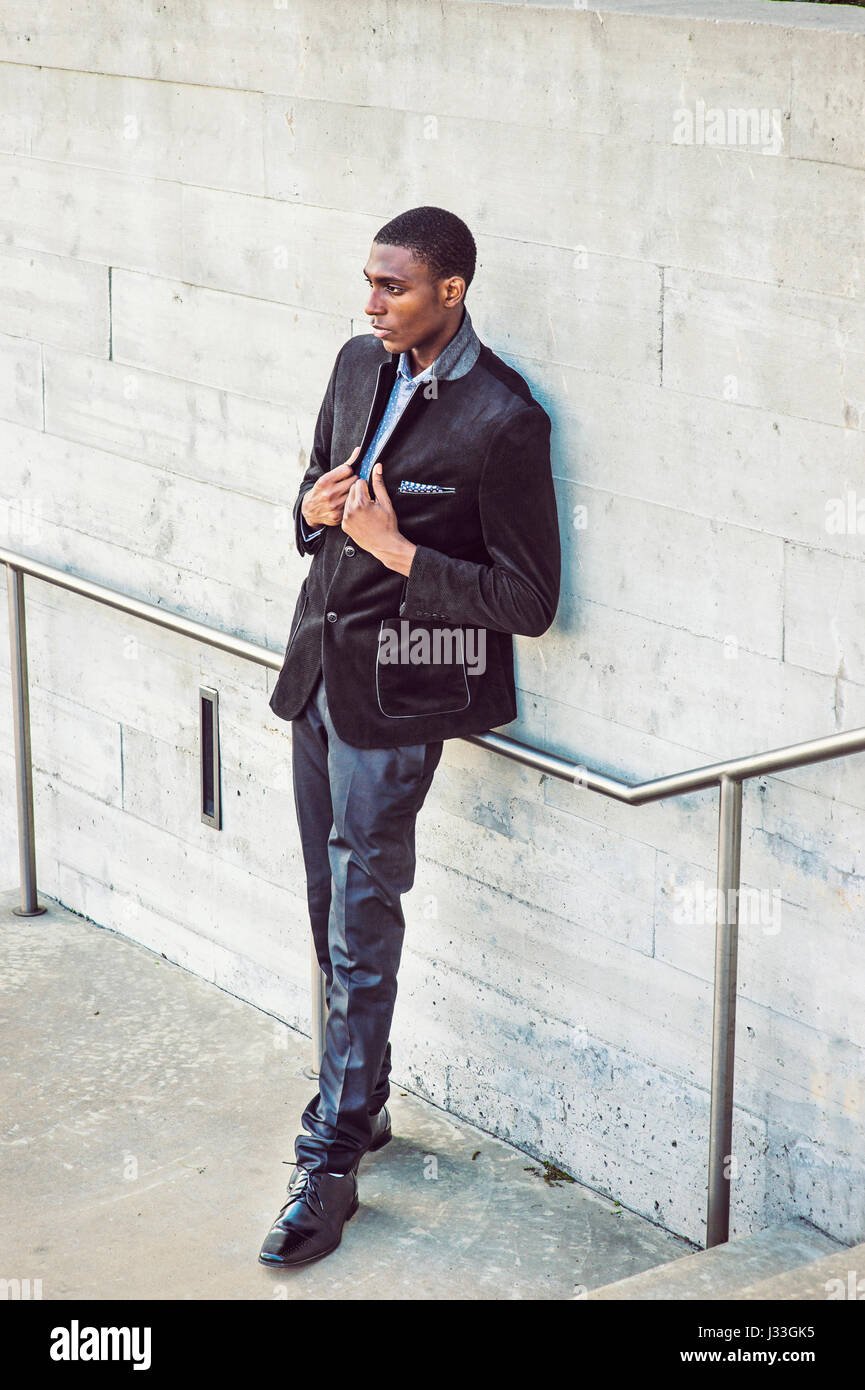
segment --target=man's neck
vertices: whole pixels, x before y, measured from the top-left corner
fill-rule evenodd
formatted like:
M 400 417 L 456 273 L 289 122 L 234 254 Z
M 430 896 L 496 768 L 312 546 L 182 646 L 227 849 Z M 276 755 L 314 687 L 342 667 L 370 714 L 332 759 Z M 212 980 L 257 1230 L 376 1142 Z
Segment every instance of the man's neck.
M 450 334 L 431 349 L 424 351 L 423 355 L 426 360 L 422 360 L 418 357 L 416 348 L 410 349 L 408 353 L 408 367 L 412 376 L 416 376 L 430 366 L 440 355 L 461 329 L 465 316 L 465 304 L 463 307 L 459 322 Z

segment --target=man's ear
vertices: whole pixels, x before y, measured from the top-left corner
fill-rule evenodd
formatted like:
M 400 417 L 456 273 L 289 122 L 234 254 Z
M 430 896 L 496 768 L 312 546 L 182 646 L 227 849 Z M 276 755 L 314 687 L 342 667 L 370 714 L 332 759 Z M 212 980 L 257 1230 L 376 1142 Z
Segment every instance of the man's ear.
M 443 287 L 443 297 L 442 302 L 445 307 L 454 307 L 459 303 L 464 302 L 467 291 L 463 277 L 453 276 L 445 281 Z

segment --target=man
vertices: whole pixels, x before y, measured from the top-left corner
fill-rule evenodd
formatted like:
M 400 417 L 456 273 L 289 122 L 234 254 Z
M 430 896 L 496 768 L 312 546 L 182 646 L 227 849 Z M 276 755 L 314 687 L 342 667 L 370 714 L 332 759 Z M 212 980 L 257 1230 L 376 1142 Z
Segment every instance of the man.
M 390 1032 L 404 931 L 401 897 L 415 882 L 415 822 L 441 756 L 444 739 L 501 727 L 516 717 L 512 634 L 540 636 L 554 621 L 560 591 L 560 543 L 549 449 L 550 421 L 522 377 L 477 339 L 464 300 L 475 271 L 476 246 L 461 219 L 440 208 L 420 206 L 393 219 L 376 234 L 365 268 L 372 333 L 353 337 L 339 351 L 316 423 L 313 451 L 294 506 L 297 549 L 314 557 L 299 594 L 281 671 L 269 703 L 276 715 L 291 721 L 294 789 L 306 874 L 308 905 L 317 958 L 325 974 L 328 1015 L 318 1091 L 304 1112 L 288 1199 L 263 1244 L 260 1261 L 281 1266 L 304 1264 L 334 1250 L 358 1204 L 357 1171 L 361 1156 L 391 1139 L 389 1112 Z

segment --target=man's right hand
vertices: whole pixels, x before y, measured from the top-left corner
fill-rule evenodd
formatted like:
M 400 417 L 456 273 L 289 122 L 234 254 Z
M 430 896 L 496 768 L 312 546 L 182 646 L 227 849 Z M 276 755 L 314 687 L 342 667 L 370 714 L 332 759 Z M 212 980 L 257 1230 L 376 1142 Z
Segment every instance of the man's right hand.
M 357 476 L 353 471 L 352 464 L 360 450 L 358 445 L 344 464 L 323 474 L 305 495 L 301 507 L 301 512 L 310 530 L 323 525 L 333 526 L 341 523 L 347 495 Z

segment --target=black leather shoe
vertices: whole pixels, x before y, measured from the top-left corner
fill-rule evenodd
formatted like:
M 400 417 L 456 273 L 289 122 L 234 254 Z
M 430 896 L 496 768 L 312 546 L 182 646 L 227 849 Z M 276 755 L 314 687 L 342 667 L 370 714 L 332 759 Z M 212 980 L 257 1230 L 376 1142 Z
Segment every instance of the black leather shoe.
M 377 1151 L 393 1139 L 390 1116 L 386 1104 L 376 1115 L 372 1116 L 372 1138 L 367 1151 Z
M 359 1165 L 366 1152 L 375 1151 L 385 1146 L 393 1138 L 390 1117 L 387 1107 L 383 1106 L 381 1110 L 370 1117 L 372 1122 L 372 1138 L 366 1150 L 359 1154 L 352 1167 L 353 1172 L 358 1172 Z
M 346 1175 L 337 1177 L 321 1171 L 311 1172 L 303 1167 L 298 1167 L 289 1189 L 289 1197 L 265 1239 L 259 1255 L 259 1263 L 283 1267 L 304 1265 L 332 1252 L 340 1243 L 344 1224 L 356 1211 L 359 1204 L 356 1172 L 352 1168 Z

